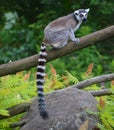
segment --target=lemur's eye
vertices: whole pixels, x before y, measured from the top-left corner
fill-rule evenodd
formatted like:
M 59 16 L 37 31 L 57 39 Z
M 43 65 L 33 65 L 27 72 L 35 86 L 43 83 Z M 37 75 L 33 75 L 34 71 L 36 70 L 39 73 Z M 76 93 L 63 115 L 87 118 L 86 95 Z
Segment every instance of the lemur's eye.
M 77 15 L 78 15 L 78 13 L 74 13 Z
M 85 16 L 82 14 L 80 14 L 81 19 L 83 17 Z

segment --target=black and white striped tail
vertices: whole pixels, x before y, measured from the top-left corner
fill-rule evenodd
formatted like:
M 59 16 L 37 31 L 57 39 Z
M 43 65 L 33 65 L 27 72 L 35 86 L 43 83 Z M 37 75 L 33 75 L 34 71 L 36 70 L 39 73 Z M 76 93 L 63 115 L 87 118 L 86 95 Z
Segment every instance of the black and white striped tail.
M 41 46 L 41 52 L 40 50 L 39 56 L 37 68 L 37 75 L 36 79 L 37 77 L 36 82 L 37 86 L 38 98 L 38 106 L 40 114 L 43 119 L 47 119 L 48 117 L 48 113 L 46 109 L 46 105 L 44 97 L 44 92 L 43 87 L 44 89 L 44 84 L 45 70 L 46 67 L 45 66 L 47 53 L 46 52 L 46 46 L 43 42 Z

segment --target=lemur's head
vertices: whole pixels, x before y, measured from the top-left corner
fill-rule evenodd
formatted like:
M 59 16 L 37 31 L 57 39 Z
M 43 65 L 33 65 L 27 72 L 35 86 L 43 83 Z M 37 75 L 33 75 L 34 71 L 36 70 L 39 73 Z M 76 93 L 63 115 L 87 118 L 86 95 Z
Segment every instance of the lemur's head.
M 74 14 L 76 18 L 79 22 L 86 22 L 88 15 L 88 13 L 90 9 L 79 9 L 75 11 L 74 10 Z

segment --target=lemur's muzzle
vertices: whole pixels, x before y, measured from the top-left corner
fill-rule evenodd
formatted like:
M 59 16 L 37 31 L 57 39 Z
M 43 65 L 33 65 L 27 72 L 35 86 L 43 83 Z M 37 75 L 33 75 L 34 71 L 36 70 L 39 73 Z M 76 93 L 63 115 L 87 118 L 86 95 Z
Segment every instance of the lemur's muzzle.
M 85 18 L 84 17 L 83 22 L 86 22 L 87 20 L 87 18 Z

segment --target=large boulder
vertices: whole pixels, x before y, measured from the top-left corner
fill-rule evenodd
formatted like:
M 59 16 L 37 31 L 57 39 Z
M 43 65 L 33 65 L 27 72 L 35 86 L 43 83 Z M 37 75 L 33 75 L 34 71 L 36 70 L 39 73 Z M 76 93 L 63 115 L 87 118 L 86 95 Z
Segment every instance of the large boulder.
M 26 124 L 21 127 L 20 130 L 93 130 L 93 129 L 98 121 L 98 119 L 97 115 L 93 114 L 88 114 L 87 110 L 91 111 L 92 112 L 96 112 L 98 111 L 96 106 L 97 102 L 93 96 L 88 92 L 74 88 L 68 88 L 70 89 L 58 90 L 56 91 L 48 94 L 45 96 L 47 104 L 47 109 L 49 113 L 49 119 L 45 120 L 42 119 L 39 114 L 38 107 L 37 99 L 33 100 L 33 103 L 28 111 L 22 119 L 23 120 L 27 120 Z

